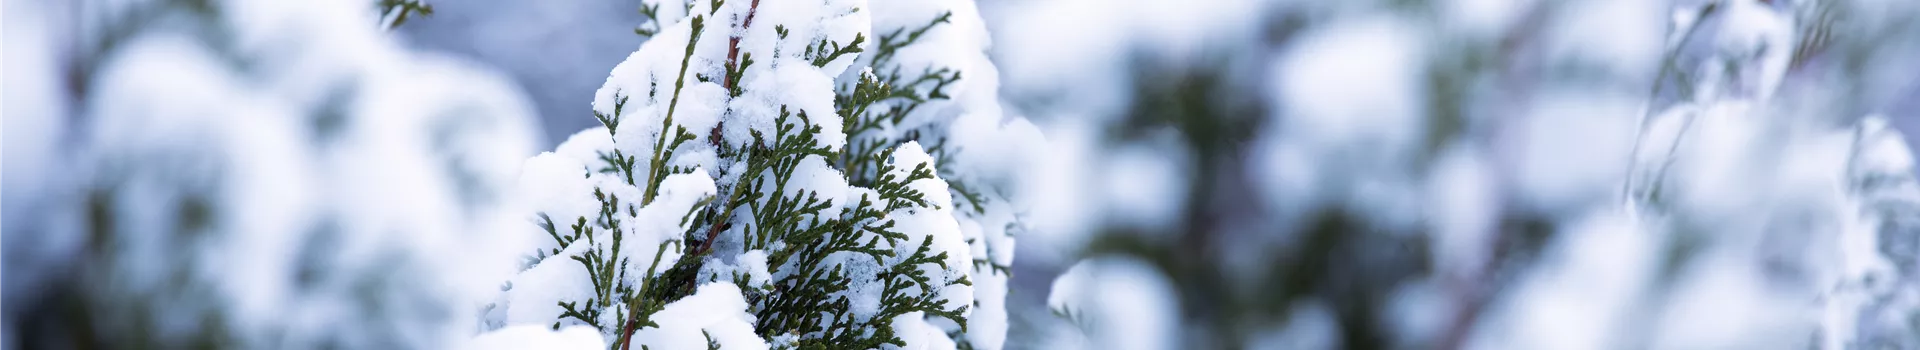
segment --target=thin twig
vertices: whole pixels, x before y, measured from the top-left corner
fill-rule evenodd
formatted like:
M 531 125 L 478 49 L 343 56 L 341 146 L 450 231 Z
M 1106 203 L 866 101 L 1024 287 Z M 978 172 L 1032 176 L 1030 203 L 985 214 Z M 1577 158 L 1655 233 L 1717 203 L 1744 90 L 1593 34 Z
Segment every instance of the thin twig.
M 737 60 L 739 48 L 739 43 L 742 37 L 739 35 L 735 35 L 730 37 L 727 67 L 729 73 L 737 68 Z M 742 23 L 742 30 L 750 26 L 754 18 L 759 0 L 753 0 L 747 13 Z M 723 80 L 723 86 L 730 91 L 735 87 L 736 82 L 733 81 L 733 77 L 729 74 Z
M 1671 44 L 1665 48 L 1668 52 L 1662 57 L 1662 66 L 1653 83 L 1648 94 L 1649 102 L 1638 118 L 1635 137 L 1628 159 L 1626 176 L 1621 185 L 1621 203 L 1636 203 L 1635 196 L 1636 177 L 1639 173 L 1637 158 L 1643 145 L 1649 123 L 1658 111 L 1654 109 L 1666 106 L 1656 106 L 1652 104 L 1658 97 L 1668 77 L 1681 73 L 1675 65 L 1680 48 L 1688 46 L 1695 37 L 1694 34 L 1706 18 L 1718 11 L 1718 4 L 1710 3 L 1699 11 L 1678 42 Z M 1681 83 L 1686 88 L 1679 99 L 1691 99 L 1692 89 Z M 1665 167 L 1663 166 L 1651 181 L 1658 181 L 1664 176 Z M 1682 131 L 1683 135 L 1692 120 L 1690 116 Z M 1666 156 L 1671 157 L 1673 152 L 1671 148 Z M 1679 144 L 1676 138 L 1675 148 Z
M 717 218 L 708 233 L 706 239 L 693 256 L 698 256 L 710 250 L 712 243 L 717 237 L 732 212 L 731 202 L 739 196 L 739 188 L 742 184 L 735 183 L 736 192 L 728 198 L 728 208 L 722 216 Z M 731 72 L 737 69 L 737 60 L 741 36 L 737 35 L 730 38 L 727 71 Z M 759 0 L 753 0 L 742 24 L 743 32 L 746 27 L 750 26 L 756 13 Z M 722 84 L 728 91 L 732 91 L 737 83 L 733 79 L 732 74 L 727 74 Z M 721 135 L 721 129 L 724 125 L 724 121 L 716 125 L 711 135 Z M 721 141 L 710 135 L 710 142 L 717 144 Z M 744 180 L 747 174 L 742 174 Z

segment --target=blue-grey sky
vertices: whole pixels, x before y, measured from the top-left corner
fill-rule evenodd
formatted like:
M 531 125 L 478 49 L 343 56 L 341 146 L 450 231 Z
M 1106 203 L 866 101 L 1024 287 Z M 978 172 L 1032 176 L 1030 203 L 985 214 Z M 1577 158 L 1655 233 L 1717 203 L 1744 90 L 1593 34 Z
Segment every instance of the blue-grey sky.
M 398 30 L 413 46 L 446 53 L 490 65 L 505 71 L 527 92 L 540 116 L 545 141 L 541 147 L 549 149 L 577 131 L 598 124 L 591 115 L 592 94 L 605 82 L 608 72 L 638 47 L 645 40 L 631 30 L 644 19 L 637 11 L 638 1 L 573 0 L 518 1 L 512 0 L 435 1 L 435 13 L 431 16 L 408 21 Z

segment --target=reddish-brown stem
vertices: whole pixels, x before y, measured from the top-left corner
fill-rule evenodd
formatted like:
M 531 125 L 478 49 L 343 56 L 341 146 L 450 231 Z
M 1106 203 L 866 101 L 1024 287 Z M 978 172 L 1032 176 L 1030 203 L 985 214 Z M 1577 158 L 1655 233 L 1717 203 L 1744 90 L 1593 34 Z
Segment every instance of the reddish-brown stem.
M 628 315 L 629 319 L 623 327 L 622 336 L 622 350 L 628 350 L 631 348 L 632 337 L 637 324 L 637 317 L 638 305 L 636 302 L 631 308 L 630 306 Z
M 726 64 L 729 73 L 738 67 L 736 60 L 738 56 L 739 44 L 742 36 L 736 35 L 731 37 L 729 43 L 728 60 Z M 741 26 L 743 29 L 751 25 L 756 11 L 759 0 L 753 0 Z M 731 74 L 728 74 L 723 80 L 723 86 L 730 91 L 735 87 L 735 83 Z
M 723 80 L 723 85 L 728 91 L 732 91 L 736 86 L 732 72 L 738 68 L 737 63 L 741 35 L 730 36 L 728 59 L 726 65 L 728 73 Z M 717 218 L 698 252 L 703 254 L 711 248 L 712 242 L 716 239 L 727 217 Z M 751 25 L 757 10 L 759 0 L 752 0 L 742 24 L 743 29 Z M 720 140 L 717 136 L 722 135 L 721 129 L 724 125 L 724 120 L 715 126 L 710 135 L 710 142 L 718 146 Z
M 729 44 L 728 57 L 726 65 L 727 73 L 723 80 L 723 87 L 730 91 L 734 89 L 736 84 L 731 73 L 737 69 L 737 60 L 741 36 L 736 35 L 729 37 Z M 624 326 L 622 331 L 623 337 L 622 350 L 631 350 L 632 335 L 636 330 L 637 323 L 638 304 L 634 304 L 628 315 L 629 319 Z M 708 233 L 706 240 L 694 256 L 699 256 L 709 250 L 713 241 L 717 238 L 725 218 L 720 218 Z M 759 0 L 752 0 L 745 17 L 741 23 L 741 28 L 745 28 L 751 24 L 757 9 Z M 710 142 L 717 146 L 720 142 L 717 136 L 721 135 L 721 124 L 714 127 L 710 134 Z
M 723 87 L 730 92 L 737 87 L 732 72 L 739 68 L 737 63 L 739 47 L 741 36 L 736 35 L 729 38 L 729 48 L 726 66 L 728 72 L 723 79 Z M 716 238 L 727 218 L 721 216 L 711 228 L 698 252 L 704 253 L 711 248 L 711 244 Z M 716 147 L 720 146 L 724 119 L 712 129 L 708 140 Z M 742 22 L 742 29 L 750 26 L 756 13 L 759 0 L 753 0 L 745 17 Z

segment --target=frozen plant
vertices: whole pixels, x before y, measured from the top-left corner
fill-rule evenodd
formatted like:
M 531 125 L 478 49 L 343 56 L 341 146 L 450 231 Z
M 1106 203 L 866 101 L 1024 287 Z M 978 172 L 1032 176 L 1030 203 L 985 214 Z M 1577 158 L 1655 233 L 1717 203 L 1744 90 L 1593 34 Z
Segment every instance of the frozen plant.
M 1204 11 L 1136 13 L 1149 5 L 1057 2 L 1009 11 L 1053 27 L 1023 31 L 1022 39 L 1051 45 L 1050 33 L 1125 33 L 1161 23 L 1208 24 L 1175 41 L 1207 44 L 1204 50 L 1185 50 L 1157 40 L 1128 40 L 1107 52 L 1140 52 L 1122 59 L 1121 97 L 1078 80 L 1059 92 L 1051 80 L 1014 87 L 1061 94 L 1057 114 L 1092 116 L 1086 144 L 1059 147 L 1141 152 L 1086 152 L 1058 163 L 1108 165 L 1107 182 L 1072 176 L 1047 197 L 1109 199 L 1070 209 L 1118 212 L 1120 219 L 1094 225 L 1079 261 L 1057 279 L 1048 301 L 1056 316 L 1027 319 L 1058 324 L 1047 348 L 1488 348 L 1492 349 L 1915 348 L 1920 310 L 1914 222 L 1920 196 L 1909 146 L 1895 126 L 1911 120 L 1915 70 L 1908 64 L 1920 51 L 1912 2 L 1753 0 L 1581 0 L 1528 2 L 1444 1 L 1271 2 L 1236 18 Z M 1108 55 L 1035 50 L 1069 64 L 1005 62 L 1008 67 L 1110 67 L 1083 61 Z M 1125 190 L 1182 195 L 1166 206 L 1133 206 Z M 1117 23 L 1051 21 L 1090 12 Z M 1140 168 L 1178 168 L 1169 176 L 1137 176 Z M 1252 34 L 1235 31 L 1244 20 L 1261 29 Z
M 47 173 L 21 185 L 41 191 L 31 202 L 7 202 L 7 251 L 7 271 L 8 344 L 32 348 L 463 348 L 478 330 L 478 317 L 494 283 L 514 272 L 512 250 L 492 244 L 509 235 L 509 193 L 519 161 L 534 151 L 529 109 L 517 90 L 501 76 L 451 59 L 412 52 L 382 32 L 370 2 L 298 2 L 229 0 L 47 2 L 50 9 L 72 10 L 70 24 L 50 14 L 46 30 L 72 24 L 72 51 L 8 51 L 9 55 L 62 57 L 39 69 L 66 75 L 43 94 L 59 94 L 73 114 L 7 115 L 52 120 L 62 128 L 18 142 L 44 142 L 45 164 L 7 169 Z
M 553 151 L 526 160 L 518 191 L 529 208 L 523 236 L 541 240 L 525 259 L 524 270 L 504 283 L 486 318 L 488 328 L 589 326 L 615 348 L 999 348 L 1006 329 L 1003 302 L 1014 233 L 1021 227 L 1004 185 L 1015 150 L 1039 136 L 1024 120 L 1003 118 L 995 96 L 997 76 L 985 57 L 985 30 L 971 1 L 893 1 L 871 4 L 861 0 L 787 1 L 732 0 L 728 1 L 647 1 L 640 11 L 653 19 L 634 31 L 650 39 L 614 69 L 592 102 L 600 126 L 577 133 Z

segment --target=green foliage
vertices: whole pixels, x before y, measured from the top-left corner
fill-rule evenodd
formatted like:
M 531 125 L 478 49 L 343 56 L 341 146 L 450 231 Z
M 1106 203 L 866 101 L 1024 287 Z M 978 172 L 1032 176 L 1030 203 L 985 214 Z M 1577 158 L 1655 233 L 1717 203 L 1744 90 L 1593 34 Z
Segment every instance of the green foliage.
M 930 167 L 920 163 L 904 176 L 895 175 L 894 164 L 882 163 L 881 175 L 874 185 L 875 196 L 864 195 L 838 218 L 821 218 L 823 208 L 812 193 L 774 200 L 772 205 L 754 208 L 764 225 L 771 218 L 776 223 L 760 230 L 759 240 L 780 242 L 789 249 L 774 250 L 769 258 L 769 266 L 783 266 L 784 277 L 773 282 L 775 291 L 755 307 L 759 323 L 755 329 L 762 334 L 800 334 L 800 348 L 836 347 L 873 348 L 884 344 L 905 345 L 889 325 L 894 317 L 913 312 L 948 318 L 963 325 L 966 306 L 945 309 L 934 291 L 949 285 L 972 285 L 966 278 L 955 281 L 934 281 L 918 272 L 923 264 L 935 264 L 945 268 L 946 253 L 931 254 L 931 239 L 922 240 L 912 254 L 888 265 L 895 254 L 890 246 L 910 242 L 906 234 L 895 230 L 888 212 L 909 207 L 931 207 L 922 193 L 907 186 L 914 181 L 935 178 Z M 886 268 L 877 276 L 883 287 L 879 312 L 866 319 L 858 319 L 851 312 L 852 305 L 846 294 L 852 292 L 852 278 L 845 270 L 845 264 L 860 263 L 862 257 Z M 879 157 L 889 158 L 894 149 L 888 149 Z M 830 261 L 837 255 L 845 257 L 839 264 Z M 795 225 L 804 219 L 811 225 Z
M 918 41 L 920 37 L 937 25 L 950 23 L 952 12 L 944 12 L 927 24 L 909 31 L 904 28 L 897 29 L 889 33 L 881 35 L 877 44 L 873 67 L 885 66 L 889 62 L 898 49 L 903 48 Z
M 682 263 L 690 258 L 675 262 L 666 274 L 658 274 L 662 256 L 671 249 L 686 250 L 683 241 L 668 240 L 660 244 L 645 274 L 638 279 L 638 285 L 631 284 L 626 271 L 630 257 L 621 257 L 621 247 L 627 231 L 621 228 L 622 219 L 638 216 L 638 207 L 596 187 L 593 194 L 600 203 L 600 210 L 594 218 L 576 217 L 568 233 L 562 234 L 547 214 L 540 214 L 540 225 L 559 247 L 533 258 L 537 261 L 547 256 L 558 255 L 583 242 L 589 246 L 570 258 L 587 272 L 594 293 L 586 300 L 557 302 L 563 311 L 558 317 L 593 326 L 605 333 L 619 334 L 614 345 L 626 345 L 633 328 L 659 326 L 651 317 L 669 302 L 687 295 L 688 289 L 669 282 L 683 280 L 691 272 Z M 670 174 L 691 173 L 692 169 L 663 166 L 679 146 L 696 138 L 693 133 L 672 123 L 673 113 L 683 87 L 687 62 L 691 59 L 704 19 L 703 15 L 691 18 L 694 29 L 693 39 L 687 46 L 662 130 L 673 129 L 674 133 L 661 133 L 645 170 L 644 185 L 636 179 L 638 156 L 626 154 L 618 149 L 600 152 L 599 157 L 603 164 L 595 172 L 619 175 L 629 186 L 645 186 L 639 206 L 650 205 L 657 196 L 661 182 Z M 618 130 L 629 96 L 620 95 L 611 114 L 595 113 L 595 118 L 605 125 L 610 136 Z M 682 216 L 681 224 L 688 224 L 712 198 L 708 198 L 693 207 L 695 211 Z M 614 315 L 603 315 L 604 310 L 615 310 L 616 305 L 627 312 Z M 608 238 L 609 242 L 596 242 L 597 232 Z M 561 324 L 557 322 L 552 326 L 557 329 Z
M 905 345 L 889 325 L 893 317 L 913 312 L 950 319 L 963 325 L 965 307 L 945 308 L 934 292 L 950 284 L 969 284 L 969 280 L 935 281 L 919 273 L 919 266 L 932 263 L 944 267 L 945 253 L 931 253 L 931 240 L 922 240 L 910 256 L 896 257 L 892 246 L 909 243 L 907 234 L 897 231 L 889 212 L 909 207 L 930 208 L 925 194 L 907 186 L 914 181 L 936 178 L 931 167 L 920 163 L 900 177 L 886 161 L 903 140 L 875 143 L 868 147 L 849 147 L 844 154 L 831 151 L 818 138 L 823 127 L 803 112 L 795 113 L 782 105 L 773 136 L 753 131 L 753 143 L 732 154 L 747 168 L 715 217 L 730 220 L 742 208 L 753 220 L 739 228 L 745 250 L 769 250 L 768 265 L 779 270 L 766 295 L 755 299 L 756 331 L 764 336 L 799 334 L 798 348 L 871 348 L 886 344 Z M 850 176 L 849 183 L 874 189 L 874 194 L 849 199 L 838 217 L 826 215 L 826 210 L 835 205 L 811 190 L 790 191 L 792 175 L 804 159 L 816 156 L 825 160 L 858 159 L 862 162 L 833 164 L 845 174 L 857 174 L 856 165 L 873 171 L 872 176 Z M 839 114 L 849 123 L 877 105 L 896 98 L 917 104 L 929 100 L 928 93 L 913 91 L 919 81 L 940 81 L 939 87 L 956 81 L 959 74 L 940 71 L 945 76 L 923 79 L 896 90 L 885 89 L 883 82 L 869 75 L 852 89 L 842 89 L 836 98 Z M 883 293 L 879 313 L 859 320 L 851 313 L 852 303 L 847 297 L 854 285 L 846 264 L 870 264 L 886 267 L 877 276 Z M 866 37 L 861 34 L 845 44 L 822 40 L 808 46 L 803 55 L 817 67 L 844 56 L 866 51 Z M 884 118 L 896 122 L 912 109 L 908 107 L 894 107 L 892 114 L 865 117 L 870 121 Z M 729 69 L 729 81 L 739 81 L 751 59 L 742 59 L 741 67 Z M 912 40 L 888 35 L 889 52 Z M 929 93 L 936 98 L 945 98 L 937 86 Z M 850 135 L 878 128 L 846 129 Z
M 666 116 L 662 121 L 661 134 L 654 148 L 654 155 L 649 167 L 650 174 L 642 203 L 647 204 L 651 203 L 657 194 L 659 182 L 663 180 L 668 173 L 663 168 L 664 162 L 671 158 L 673 149 L 685 142 L 697 137 L 683 127 L 677 127 L 673 122 L 679 98 L 684 87 L 687 67 L 696 46 L 701 37 L 704 17 L 696 15 L 691 19 L 692 33 L 686 47 L 676 79 L 673 94 L 669 103 Z M 668 129 L 676 130 L 673 134 L 671 144 L 669 142 Z
M 658 14 L 659 4 L 657 3 L 651 5 L 643 3 L 639 8 L 639 13 L 647 21 L 634 29 L 635 34 L 645 37 L 651 37 L 655 35 L 662 29 Z
M 845 45 L 827 40 L 822 40 L 814 44 L 810 44 L 803 55 L 805 57 L 810 57 L 813 65 L 817 67 L 823 67 L 828 63 L 845 55 L 862 52 L 864 43 L 866 39 L 865 34 L 857 34 L 855 38 L 849 43 Z
M 796 340 L 784 344 L 800 348 L 876 348 L 885 344 L 906 345 L 892 327 L 893 318 L 918 312 L 930 317 L 944 317 L 964 327 L 968 305 L 948 307 L 939 292 L 947 287 L 973 284 L 969 278 L 925 274 L 923 266 L 966 269 L 970 266 L 947 266 L 948 254 L 934 250 L 933 237 L 918 239 L 897 227 L 894 213 L 935 208 L 928 195 L 910 185 L 916 181 L 941 180 L 931 164 L 889 162 L 900 145 L 918 139 L 919 129 L 901 136 L 880 134 L 928 102 L 949 99 L 942 90 L 960 80 L 960 72 L 945 68 L 930 68 L 908 75 L 888 58 L 952 15 L 946 13 L 924 26 L 881 35 L 874 44 L 863 33 L 845 42 L 822 40 L 808 44 L 799 57 L 818 68 L 839 59 L 877 50 L 874 66 L 888 69 L 837 91 L 836 106 L 849 137 L 863 142 L 837 151 L 823 137 L 822 118 L 782 104 L 771 130 L 750 130 L 751 142 L 726 145 L 718 135 L 732 115 L 724 115 L 710 137 L 724 171 L 738 172 L 737 179 L 718 184 L 719 196 L 696 206 L 681 219 L 687 229 L 678 239 L 662 243 L 644 275 L 633 279 L 618 267 L 630 265 L 618 251 L 623 236 L 618 215 L 634 216 L 634 205 L 596 189 L 602 208 L 594 218 L 578 217 L 564 230 L 543 214 L 539 224 L 559 246 L 532 259 L 557 255 L 582 242 L 593 245 L 570 258 L 588 272 L 595 292 L 587 300 L 560 302 L 563 318 L 598 327 L 603 333 L 615 335 L 614 348 L 623 348 L 635 329 L 659 326 L 651 317 L 670 303 L 690 295 L 696 285 L 728 279 L 742 289 L 755 317 L 754 330 L 764 338 L 790 335 Z M 692 30 L 650 155 L 630 155 L 618 150 L 602 151 L 593 172 L 621 176 L 627 184 L 643 188 L 637 206 L 653 205 L 667 175 L 694 171 L 673 166 L 676 152 L 698 135 L 675 123 L 678 104 L 707 15 L 692 16 Z M 764 285 L 750 285 L 742 274 L 701 275 L 705 264 L 752 250 L 764 250 L 773 278 Z M 812 157 L 847 175 L 848 183 L 872 190 L 849 198 L 830 198 L 806 182 L 793 182 Z M 732 51 L 717 78 L 732 98 L 745 94 L 741 82 L 757 63 L 751 54 Z M 868 317 L 856 317 L 853 297 L 863 285 L 878 291 L 879 307 Z M 612 113 L 594 115 L 612 134 L 621 122 L 628 97 L 617 91 Z M 971 206 L 979 206 L 987 197 L 977 192 L 960 190 Z M 661 23 L 636 28 L 640 35 L 658 34 Z M 651 19 L 659 13 L 657 5 L 644 5 L 640 12 Z M 679 249 L 680 259 L 662 262 L 669 249 Z M 700 74 L 697 82 L 713 83 L 715 78 Z M 620 315 L 601 314 L 622 305 Z M 715 241 L 740 242 L 716 248 Z M 787 28 L 774 28 L 784 38 Z
M 434 10 L 432 5 L 426 4 L 419 0 L 381 0 L 378 5 L 383 16 L 391 16 L 390 22 L 386 24 L 387 29 L 396 28 L 405 23 L 412 15 L 417 13 L 421 16 L 425 16 L 432 15 Z
M 907 130 L 903 138 L 882 135 L 881 131 L 899 123 L 927 102 L 951 98 L 942 91 L 960 79 L 960 72 L 943 67 L 924 69 L 916 75 L 902 74 L 902 67 L 891 60 L 898 50 L 917 41 L 919 37 L 939 24 L 948 23 L 951 13 L 947 12 L 919 28 L 907 32 L 904 28 L 879 36 L 871 67 L 877 67 L 872 74 L 865 75 L 850 89 L 843 89 L 836 97 L 836 104 L 843 119 L 843 129 L 849 136 L 847 151 L 838 159 L 840 167 L 846 171 L 850 183 L 857 185 L 868 185 L 878 173 L 872 172 L 886 158 L 874 156 L 881 150 L 896 147 L 908 141 L 916 141 L 923 130 Z M 944 152 L 934 152 L 940 145 L 935 142 L 926 142 L 936 158 L 945 158 Z
M 727 86 L 730 97 L 738 97 L 745 91 L 737 84 L 731 82 L 739 82 L 748 68 L 754 63 L 751 53 L 742 54 L 737 64 L 732 67 L 727 68 L 727 75 L 726 80 L 732 86 Z

